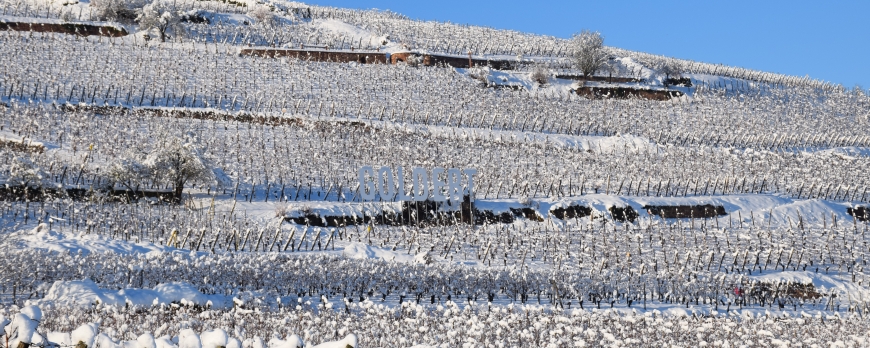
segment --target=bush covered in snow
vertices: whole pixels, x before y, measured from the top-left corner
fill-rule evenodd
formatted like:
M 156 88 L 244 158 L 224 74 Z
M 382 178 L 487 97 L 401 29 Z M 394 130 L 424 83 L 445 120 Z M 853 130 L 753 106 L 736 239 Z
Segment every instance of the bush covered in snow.
M 143 30 L 155 30 L 161 42 L 165 42 L 167 34 L 171 33 L 179 27 L 181 20 L 181 13 L 175 8 L 161 0 L 154 0 L 153 2 L 142 7 L 138 12 L 136 20 L 139 24 L 139 28 Z
M 603 36 L 598 32 L 586 30 L 572 36 L 572 43 L 573 55 L 577 69 L 581 71 L 584 77 L 588 77 L 594 75 L 606 62 L 608 58 L 608 53 L 603 44 Z
M 143 315 L 144 308 L 128 307 L 54 307 L 47 309 L 36 335 L 41 342 L 47 341 L 65 346 L 99 342 L 100 347 L 208 348 L 226 340 L 226 348 L 252 347 L 288 348 L 309 347 L 338 348 L 370 346 L 387 347 L 453 347 L 468 344 L 481 347 L 530 346 L 538 347 L 652 345 L 672 344 L 684 346 L 860 346 L 867 343 L 868 322 L 860 317 L 815 316 L 781 317 L 768 315 L 701 315 L 686 313 L 622 313 L 614 311 L 550 311 L 532 307 L 512 306 L 505 307 L 481 305 L 462 309 L 450 304 L 433 308 L 408 304 L 394 309 L 364 302 L 354 305 L 354 313 L 341 313 L 302 308 L 268 311 L 234 310 L 228 311 L 200 309 L 184 306 L 166 306 L 153 308 Z M 0 308 L 0 319 L 4 315 L 26 316 L 15 307 Z
M 536 66 L 531 72 L 529 76 L 531 80 L 539 84 L 539 85 L 543 85 L 547 84 L 550 80 L 551 74 L 549 70 L 542 66 Z

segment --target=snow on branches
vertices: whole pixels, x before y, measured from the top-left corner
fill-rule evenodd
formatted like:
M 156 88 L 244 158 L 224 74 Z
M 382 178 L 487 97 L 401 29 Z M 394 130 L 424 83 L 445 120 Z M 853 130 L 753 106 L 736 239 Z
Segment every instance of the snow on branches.
M 142 7 L 136 19 L 139 23 L 140 29 L 146 31 L 153 30 L 157 31 L 159 37 L 161 42 L 165 42 L 168 33 L 178 28 L 181 21 L 181 13 L 175 8 L 167 4 L 160 0 L 154 0 L 153 2 Z
M 95 16 L 101 20 L 112 21 L 131 22 L 137 18 L 137 12 L 142 11 L 143 6 L 145 6 L 145 2 L 141 0 L 93 0 L 89 3 L 95 11 Z
M 583 30 L 582 32 L 573 36 L 571 41 L 575 63 L 578 69 L 582 72 L 584 77 L 588 77 L 594 75 L 606 62 L 608 58 L 608 54 L 603 45 L 603 37 L 600 33 L 587 30 Z
M 274 24 L 275 20 L 275 16 L 270 7 L 265 5 L 258 5 L 251 10 L 248 15 L 256 21 L 256 23 L 264 26 Z
M 10 167 L 10 174 L 7 180 L 7 185 L 16 186 L 35 188 L 42 188 L 48 186 L 52 186 L 52 182 L 49 175 L 47 174 L 36 164 L 28 157 L 19 156 L 14 158 Z
M 173 184 L 175 197 L 180 200 L 183 187 L 189 182 L 206 183 L 214 183 L 215 175 L 210 165 L 195 142 L 195 138 L 189 136 L 185 139 L 167 135 L 156 141 L 155 147 L 145 158 L 142 163 L 149 171 L 154 179 Z
M 189 183 L 216 184 L 219 178 L 222 183 L 226 181 L 224 173 L 218 178 L 212 165 L 204 156 L 196 141 L 196 137 L 189 134 L 183 138 L 171 134 L 167 132 L 160 132 L 152 150 L 144 154 L 131 153 L 119 158 L 110 164 L 108 170 L 108 176 L 112 183 L 119 184 L 134 192 L 142 184 L 147 184 L 156 182 L 172 185 L 175 199 L 180 200 L 184 186 Z

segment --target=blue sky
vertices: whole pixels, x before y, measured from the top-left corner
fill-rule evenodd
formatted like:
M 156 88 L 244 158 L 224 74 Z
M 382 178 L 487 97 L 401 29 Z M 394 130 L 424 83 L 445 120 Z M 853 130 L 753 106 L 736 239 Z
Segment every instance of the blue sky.
M 552 1 L 548 0 L 526 1 L 468 1 L 450 0 L 428 1 L 369 0 L 365 1 L 335 0 L 317 0 L 314 4 L 340 7 L 389 9 L 416 19 L 448 21 L 564 37 L 586 28 L 603 33 L 606 45 L 682 58 L 800 76 L 808 75 L 813 78 L 838 83 L 850 88 L 859 83 L 866 90 L 870 83 L 870 1 L 781 1 L 777 0 L 685 1 Z

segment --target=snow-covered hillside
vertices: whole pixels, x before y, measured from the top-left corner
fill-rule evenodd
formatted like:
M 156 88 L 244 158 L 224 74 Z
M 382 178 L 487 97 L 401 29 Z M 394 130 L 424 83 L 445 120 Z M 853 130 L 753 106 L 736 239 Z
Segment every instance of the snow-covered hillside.
M 576 43 L 570 39 L 448 23 L 417 21 L 392 12 L 351 10 L 275 0 L 96 1 L 0 0 L 0 251 L 0 347 L 49 346 L 150 348 L 447 347 L 678 346 L 867 346 L 870 297 L 866 268 L 869 236 L 870 100 L 866 92 L 805 78 L 682 60 L 605 46 L 606 60 L 594 75 L 585 77 L 574 58 Z M 449 203 L 436 201 L 442 192 L 455 199 Z

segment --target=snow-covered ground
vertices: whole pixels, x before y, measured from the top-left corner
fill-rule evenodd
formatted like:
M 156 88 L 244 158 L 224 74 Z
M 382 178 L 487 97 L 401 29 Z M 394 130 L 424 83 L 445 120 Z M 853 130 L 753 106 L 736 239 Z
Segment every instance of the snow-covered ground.
M 544 347 L 578 346 L 602 346 L 634 344 L 656 346 L 669 343 L 682 346 L 827 346 L 844 347 L 866 345 L 866 320 L 850 317 L 804 315 L 795 317 L 777 317 L 768 313 L 757 315 L 750 313 L 704 317 L 680 314 L 618 312 L 610 310 L 574 311 L 542 311 L 534 308 L 481 306 L 473 309 L 461 310 L 450 304 L 430 309 L 412 304 L 389 310 L 369 302 L 353 306 L 360 314 L 352 314 L 294 309 L 270 312 L 199 310 L 185 306 L 155 310 L 150 316 L 132 315 L 136 309 L 122 307 L 103 311 L 88 311 L 67 307 L 52 308 L 44 312 L 28 307 L 10 310 L 22 323 L 32 317 L 42 318 L 41 331 L 33 334 L 35 343 L 47 341 L 63 345 L 73 345 L 78 342 L 109 347 L 267 347 L 302 347 L 303 343 L 331 341 L 314 347 L 355 347 L 366 342 L 373 346 L 425 347 L 451 347 L 458 338 L 460 344 L 484 346 L 517 346 L 532 345 Z M 210 329 L 228 320 L 238 323 L 234 330 Z M 182 329 L 176 334 L 167 329 L 176 326 L 186 326 L 196 322 L 201 329 Z M 132 334 L 131 327 L 156 327 L 152 333 Z M 53 319 L 60 316 L 77 318 L 66 322 Z M 440 325 L 445 319 L 458 325 Z M 363 334 L 348 334 L 349 330 Z
M 870 293 L 867 281 L 868 221 L 860 212 L 870 205 L 866 175 L 870 167 L 870 99 L 865 93 L 809 79 L 687 61 L 610 48 L 608 63 L 598 75 L 637 79 L 633 82 L 576 81 L 555 76 L 577 76 L 567 39 L 480 27 L 413 20 L 388 11 L 338 9 L 283 1 L 172 1 L 173 13 L 196 17 L 171 29 L 164 43 L 130 19 L 120 24 L 100 21 L 100 1 L 0 0 L 0 22 L 71 23 L 122 26 L 134 35 L 114 38 L 0 31 L 0 143 L 0 271 L 0 343 L 72 346 L 82 342 L 93 348 L 275 348 L 380 347 L 756 346 L 855 347 L 868 345 Z M 476 168 L 474 213 L 490 217 L 481 224 L 469 224 L 455 207 L 422 213 L 441 214 L 443 219 L 388 221 L 413 209 L 400 202 L 361 202 L 357 171 L 362 166 Z M 515 70 L 321 62 L 239 56 L 248 46 L 403 52 L 524 62 Z M 586 99 L 571 92 L 581 86 L 681 91 L 685 95 L 665 101 L 637 99 Z M 113 190 L 172 192 L 178 172 L 195 170 L 205 168 L 185 181 L 181 205 L 145 198 L 129 203 L 106 196 Z M 660 217 L 648 206 L 720 206 L 725 215 L 675 219 Z M 347 227 L 294 223 L 310 217 L 356 217 Z M 666 69 L 690 79 L 693 87 L 665 86 Z M 175 155 L 192 160 L 180 169 L 169 164 Z M 42 151 L 24 151 L 20 145 L 39 146 Z M 53 197 L 33 193 L 49 187 Z

